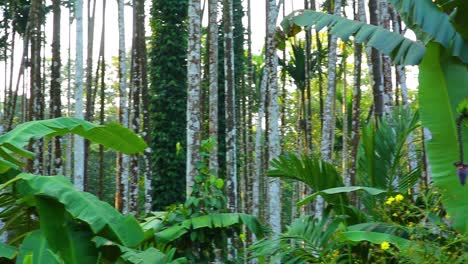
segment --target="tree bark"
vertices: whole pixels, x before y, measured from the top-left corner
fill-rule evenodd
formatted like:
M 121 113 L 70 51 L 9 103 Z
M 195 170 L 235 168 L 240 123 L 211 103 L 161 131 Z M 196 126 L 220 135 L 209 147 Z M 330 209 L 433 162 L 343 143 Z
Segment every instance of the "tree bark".
M 125 35 L 124 8 L 124 0 L 118 0 L 118 16 L 119 38 L 119 121 L 122 126 L 129 127 L 127 93 L 127 73 L 126 58 Z M 115 207 L 120 210 L 125 214 L 128 212 L 128 196 L 129 156 L 125 155 L 119 153 L 117 165 L 116 196 Z
M 76 0 L 75 5 L 76 33 L 76 56 L 75 63 L 76 61 L 75 70 L 75 117 L 79 119 L 84 119 L 83 110 L 83 31 L 82 12 L 83 4 L 82 0 Z M 84 191 L 84 142 L 83 138 L 79 136 L 74 136 L 74 181 L 75 187 L 79 190 Z
M 362 62 L 362 54 L 363 48 L 362 44 L 355 43 L 354 60 L 354 76 L 353 93 L 352 112 L 351 135 L 351 150 L 350 159 L 349 177 L 345 181 L 345 186 L 351 186 L 355 185 L 356 180 L 357 168 L 357 156 L 359 145 L 360 133 L 360 129 L 361 97 L 361 84 Z M 365 23 L 366 21 L 365 7 L 364 0 L 357 0 L 357 9 L 355 6 L 355 20 L 360 21 Z
M 386 115 L 390 114 L 393 106 L 393 98 L 392 71 L 391 60 L 389 56 L 382 54 L 383 72 L 383 79 L 384 101 L 384 111 Z M 389 10 L 387 0 L 380 0 L 380 6 L 381 26 L 386 29 L 390 31 L 390 21 Z
M 218 158 L 218 110 L 218 71 L 218 10 L 218 0 L 209 0 L 208 6 L 209 12 L 209 34 L 208 32 L 209 40 L 209 135 L 214 141 L 213 147 L 210 154 L 209 167 L 213 174 L 218 175 L 218 169 L 219 165 Z
M 269 98 L 268 117 L 268 132 L 269 136 L 268 141 L 268 150 L 269 164 L 280 155 L 279 120 L 278 87 L 278 79 L 277 75 L 278 59 L 276 52 L 275 32 L 279 9 L 283 1 L 280 1 L 278 5 L 276 4 L 276 0 L 268 0 L 266 14 L 267 14 L 266 29 L 266 63 L 265 67 L 268 68 L 268 94 Z M 276 235 L 281 233 L 281 183 L 279 178 L 275 178 L 269 181 L 268 189 L 269 211 L 269 223 Z
M 188 77 L 187 112 L 187 156 L 186 189 L 187 197 L 191 194 L 194 183 L 194 179 L 198 172 L 196 164 L 200 159 L 201 131 L 201 102 L 200 98 L 201 86 L 201 4 L 200 0 L 189 0 L 188 15 L 189 19 L 188 48 L 187 69 Z
M 384 98 L 383 93 L 384 93 L 383 89 L 382 65 L 382 58 L 380 53 L 376 49 L 372 48 L 371 53 L 372 70 L 373 88 L 374 113 L 375 118 L 381 118 L 384 112 Z M 378 17 L 379 9 L 378 0 L 369 0 L 370 19 L 370 23 L 377 26 L 379 25 L 379 15 Z
M 327 93 L 324 108 L 324 116 L 322 132 L 321 149 L 321 157 L 326 161 L 332 163 L 333 143 L 335 135 L 334 131 L 335 123 L 334 125 L 336 86 L 336 74 L 337 52 L 337 37 L 331 34 L 330 39 L 328 58 L 328 74 Z M 316 200 L 315 213 L 315 217 L 321 219 L 323 212 L 324 201 L 322 197 L 318 197 Z M 334 15 L 341 16 L 341 0 L 335 0 Z
M 53 29 L 52 52 L 51 80 L 50 91 L 50 109 L 52 118 L 56 118 L 61 117 L 61 64 L 60 43 L 61 9 L 60 4 L 60 0 L 53 0 Z M 53 150 L 54 154 L 53 167 L 51 171 L 53 175 L 61 175 L 63 172 L 62 151 L 61 148 L 61 137 L 56 137 L 53 141 Z
M 225 83 L 225 104 L 226 126 L 226 177 L 227 181 L 226 188 L 227 192 L 228 208 L 230 212 L 237 212 L 238 207 L 237 198 L 238 200 L 237 167 L 237 151 L 236 136 L 237 134 L 235 122 L 236 122 L 235 95 L 234 56 L 233 31 L 233 8 L 231 0 L 224 0 L 223 5 L 224 42 L 224 48 L 225 52 L 224 61 Z

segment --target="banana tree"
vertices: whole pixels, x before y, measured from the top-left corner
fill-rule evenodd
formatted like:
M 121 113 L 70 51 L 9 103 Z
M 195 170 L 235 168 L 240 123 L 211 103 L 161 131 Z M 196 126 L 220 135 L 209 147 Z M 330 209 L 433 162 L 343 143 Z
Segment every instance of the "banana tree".
M 419 98 L 420 112 L 422 124 L 431 136 L 427 141 L 427 151 L 431 175 L 435 184 L 443 195 L 443 203 L 451 217 L 454 228 L 464 233 L 468 233 L 468 203 L 468 192 L 457 180 L 455 163 L 460 164 L 463 160 L 463 155 L 468 149 L 468 136 L 458 139 L 456 119 L 460 116 L 456 109 L 468 95 L 468 67 L 468 35 L 467 31 L 468 19 L 466 15 L 467 7 L 466 1 L 448 0 L 389 0 L 400 14 L 406 25 L 416 33 L 419 41 L 413 41 L 379 27 L 335 16 L 307 10 L 297 11 L 287 17 L 282 24 L 284 35 L 288 35 L 292 32 L 298 32 L 298 28 L 315 26 L 319 30 L 327 26 L 331 33 L 345 40 L 353 37 L 354 41 L 368 45 L 391 57 L 396 64 L 407 65 L 419 65 Z
M 145 248 L 145 242 L 149 239 L 133 215 L 123 216 L 111 206 L 89 193 L 77 191 L 69 180 L 63 176 L 52 177 L 28 174 L 20 171 L 24 165 L 23 158 L 33 158 L 34 154 L 23 148 L 33 139 L 56 136 L 72 133 L 126 154 L 135 154 L 143 151 L 146 146 L 143 140 L 128 129 L 115 124 L 103 126 L 72 118 L 55 119 L 29 122 L 20 125 L 0 138 L 0 190 L 4 191 L 0 200 L 3 209 L 0 213 L 6 225 L 0 232 L 14 231 L 7 244 L 0 244 L 0 257 L 7 263 L 70 263 L 169 263 L 182 263 L 185 259 L 173 259 L 173 255 L 170 251 L 166 254 L 151 247 Z

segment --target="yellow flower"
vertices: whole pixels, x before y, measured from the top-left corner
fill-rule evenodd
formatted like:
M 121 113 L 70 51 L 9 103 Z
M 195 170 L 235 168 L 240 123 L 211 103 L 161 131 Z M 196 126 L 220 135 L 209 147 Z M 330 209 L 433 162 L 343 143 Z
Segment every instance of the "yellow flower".
M 400 194 L 399 194 L 395 196 L 395 200 L 396 202 L 400 202 L 400 201 L 404 200 L 404 196 Z
M 392 216 L 397 217 L 398 217 L 398 214 L 397 213 L 393 213 Z
M 445 217 L 448 219 L 450 219 L 452 217 L 447 213 Z
M 386 241 L 382 242 L 380 246 L 382 250 L 386 250 L 390 248 L 390 243 Z
M 409 222 L 408 225 L 408 227 L 413 227 L 414 225 L 414 223 L 413 222 Z
M 395 198 L 394 197 L 390 197 L 386 200 L 385 204 L 390 205 L 395 201 Z
M 433 212 L 436 212 L 434 213 L 438 212 L 439 208 L 437 207 L 436 206 L 433 210 Z

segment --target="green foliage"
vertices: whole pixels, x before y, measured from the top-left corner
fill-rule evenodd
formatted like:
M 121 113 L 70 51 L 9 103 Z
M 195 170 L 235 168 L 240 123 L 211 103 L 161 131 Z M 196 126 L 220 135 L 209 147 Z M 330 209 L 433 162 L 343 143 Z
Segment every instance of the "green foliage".
M 209 153 L 213 143 L 213 139 L 202 141 L 201 153 L 202 159 L 198 164 L 199 175 L 195 177 L 195 182 L 191 196 L 189 196 L 184 204 L 170 206 L 168 211 L 164 212 L 155 213 L 151 216 L 146 218 L 142 225 L 147 235 L 149 233 L 154 234 L 154 241 L 158 246 L 167 245 L 174 246 L 178 249 L 177 254 L 186 257 L 190 263 L 205 263 L 215 260 L 214 252 L 219 249 L 222 249 L 225 245 L 227 237 L 242 233 L 240 228 L 243 224 L 249 231 L 253 233 L 259 238 L 263 237 L 265 230 L 255 217 L 241 213 L 226 213 L 226 198 L 223 193 L 224 181 L 211 173 L 208 167 Z
M 64 118 L 34 121 L 21 124 L 0 137 L 0 173 L 4 173 L 11 168 L 17 169 L 25 164 L 15 157 L 18 156 L 24 158 L 32 158 L 35 154 L 23 149 L 29 143 L 31 139 L 36 139 L 46 137 L 60 136 L 68 133 L 72 133 L 83 137 L 96 143 L 101 144 L 109 148 L 120 151 L 127 154 L 134 154 L 142 151 L 146 146 L 143 140 L 134 134 L 131 130 L 124 128 L 117 124 L 99 125 L 93 124 L 86 121 L 74 118 Z
M 451 18 L 439 8 L 435 2 L 445 2 L 443 1 L 438 1 L 402 0 L 390 0 L 390 2 L 397 10 L 406 24 L 418 34 L 418 38 L 427 42 L 431 40 L 437 42 L 450 51 L 451 55 L 457 57 L 467 64 L 468 62 L 468 42 L 466 39 L 466 32 L 462 30 L 462 34 L 465 34 L 465 39 L 456 29 L 462 28 L 463 24 L 467 23 L 466 18 L 459 17 L 456 13 L 452 13 L 452 18 L 456 18 L 455 27 L 452 25 Z M 460 12 L 466 8 L 466 4 L 461 1 L 450 1 L 446 7 L 452 10 L 457 8 L 456 12 Z
M 153 173 L 154 177 L 152 182 L 154 194 L 155 208 L 160 210 L 171 204 L 182 202 L 185 198 L 185 152 L 183 151 L 178 152 L 175 145 L 179 144 L 183 150 L 186 145 L 186 105 L 187 101 L 186 88 L 187 76 L 186 69 L 187 35 L 186 21 L 188 0 L 153 0 L 151 12 L 151 26 L 153 34 L 150 39 L 149 65 L 150 87 L 150 103 L 151 137 L 152 159 Z
M 396 64 L 411 65 L 415 65 L 420 62 L 424 54 L 425 50 L 424 46 L 419 43 L 407 39 L 401 35 L 387 30 L 380 27 L 351 20 L 338 16 L 307 10 L 303 10 L 294 13 L 285 18 L 281 24 L 286 35 L 291 36 L 290 32 L 297 32 L 297 27 L 309 27 L 315 25 L 316 29 L 320 30 L 325 27 L 330 27 L 330 33 L 335 35 L 345 40 L 349 39 L 353 35 L 356 43 L 364 43 L 379 50 L 383 53 L 391 57 Z
M 15 237 L 8 243 L 13 244 L 20 243 L 19 251 L 9 245 L 0 244 L 1 256 L 11 259 L 16 257 L 17 263 L 97 263 L 99 258 L 104 262 L 109 261 L 93 241 L 93 237 L 98 236 L 103 237 L 115 244 L 127 249 L 111 254 L 122 259 L 124 263 L 172 263 L 172 258 L 154 249 L 148 249 L 142 252 L 133 252 L 144 243 L 145 236 L 142 228 L 133 216 L 123 216 L 107 203 L 101 201 L 90 193 L 77 191 L 68 179 L 62 176 L 49 177 L 22 173 L 10 167 L 1 174 L 1 180 L 5 183 L 0 186 L 0 191 L 14 185 L 10 192 L 3 193 L 0 201 L 4 209 L 0 214 L 5 225 L 1 232 L 9 231 L 13 227 L 18 227 L 13 223 L 28 221 L 27 225 L 33 230 L 26 233 L 12 233 Z M 98 126 L 85 121 L 69 118 L 57 119 L 31 122 L 20 125 L 0 138 L 0 145 L 3 149 L 1 156 L 6 160 L 15 161 L 11 153 L 28 158 L 33 158 L 32 154 L 22 148 L 31 139 L 61 135 L 69 132 L 74 134 L 83 136 L 91 140 L 116 149 L 120 149 L 128 153 L 136 153 L 142 151 L 146 146 L 143 141 L 129 130 L 116 125 Z M 14 166 L 21 166 L 20 162 L 15 162 Z M 33 218 L 39 218 L 38 226 Z M 40 228 L 34 231 L 34 227 Z M 106 253 L 111 252 L 106 249 Z
M 459 160 L 457 136 L 456 128 L 457 108 L 459 105 L 468 95 L 463 88 L 468 86 L 468 69 L 466 65 L 453 58 L 439 45 L 435 43 L 428 44 L 428 51 L 420 67 L 419 81 L 420 85 L 419 90 L 420 109 L 422 122 L 430 134 L 427 143 L 427 152 L 431 168 L 431 176 L 434 180 L 434 184 L 440 189 L 443 195 L 443 202 L 452 218 L 452 222 L 455 228 L 465 233 L 468 231 L 468 212 L 465 201 L 468 199 L 468 195 L 463 186 L 461 186 L 456 177 L 456 169 L 453 164 Z M 468 149 L 468 138 L 463 136 L 463 142 L 464 152 L 467 153 Z
M 387 119 L 379 120 L 378 124 L 373 120 L 362 128 L 359 152 L 358 157 L 358 178 L 357 183 L 360 185 L 374 187 L 391 191 L 405 192 L 414 185 L 419 178 L 420 174 L 420 168 L 414 168 L 408 171 L 401 169 L 409 167 L 407 140 L 409 135 L 419 127 L 419 115 L 417 112 L 413 114 L 409 109 L 395 109 Z M 397 180 L 399 184 L 396 189 L 393 183 Z
M 340 245 L 334 237 L 335 232 L 339 231 L 340 226 L 345 219 L 333 217 L 326 215 L 320 220 L 316 219 L 310 216 L 304 216 L 293 221 L 285 233 L 280 234 L 278 238 L 260 240 L 248 249 L 253 252 L 251 258 L 266 257 L 270 257 L 269 263 L 278 263 L 279 260 L 282 263 L 320 263 L 321 260 L 327 263 L 331 263 L 333 253 L 343 247 L 344 243 Z

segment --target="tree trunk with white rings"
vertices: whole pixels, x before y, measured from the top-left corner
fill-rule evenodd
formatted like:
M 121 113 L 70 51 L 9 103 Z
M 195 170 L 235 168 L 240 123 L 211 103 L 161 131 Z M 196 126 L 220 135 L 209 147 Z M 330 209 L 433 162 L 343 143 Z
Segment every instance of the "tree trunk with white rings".
M 125 37 L 124 4 L 124 0 L 118 0 L 118 17 L 119 39 L 119 122 L 124 127 L 129 127 L 128 103 L 127 99 L 128 97 L 127 90 L 127 77 L 126 54 Z M 116 207 L 127 215 L 128 211 L 129 171 L 130 160 L 128 155 L 118 154 L 118 163 L 116 185 L 117 190 L 116 193 Z
M 75 117 L 79 119 L 84 119 L 83 110 L 83 40 L 83 0 L 76 0 L 75 5 L 76 33 L 76 48 L 75 71 Z M 74 184 L 77 189 L 83 191 L 84 189 L 84 139 L 79 136 L 74 136 L 74 164 L 73 168 L 74 172 Z
M 196 164 L 200 159 L 201 131 L 202 127 L 201 120 L 201 52 L 201 4 L 200 0 L 189 0 L 188 11 L 189 22 L 188 39 L 188 44 L 187 75 L 188 79 L 187 102 L 187 140 L 186 189 L 187 197 L 191 194 L 195 176 L 197 176 L 198 172 Z
M 337 37 L 331 34 L 328 55 L 328 73 L 327 92 L 324 107 L 324 116 L 321 143 L 321 157 L 326 161 L 332 163 L 333 138 L 335 137 L 334 128 L 335 127 L 334 123 L 336 87 L 336 74 L 337 52 Z M 324 202 L 323 198 L 319 196 L 316 200 L 315 211 L 315 218 L 321 219 L 323 214 Z M 335 3 L 334 15 L 341 16 L 341 0 L 337 0 Z
M 260 181 L 262 180 L 263 154 L 263 145 L 262 138 L 264 137 L 263 124 L 265 116 L 265 96 L 269 73 L 269 69 L 265 67 L 264 70 L 261 81 L 259 95 L 258 94 L 259 102 L 259 107 L 256 127 L 255 148 L 255 156 L 254 161 L 255 165 L 252 192 L 252 214 L 258 218 L 260 217 L 260 210 L 259 212 L 260 204 Z
M 208 34 L 209 38 L 208 43 L 209 41 L 209 135 L 214 141 L 213 147 L 210 152 L 209 167 L 213 174 L 218 175 L 218 169 L 219 165 L 218 158 L 218 103 L 218 44 L 218 0 L 209 0 L 208 6 L 209 12 L 209 32 Z
M 51 78 L 50 91 L 50 109 L 52 118 L 56 118 L 61 117 L 61 68 L 60 43 L 61 45 L 60 38 L 60 29 L 61 13 L 60 0 L 53 0 L 52 4 L 53 12 L 53 29 L 52 52 Z M 53 175 L 62 175 L 63 173 L 62 150 L 61 145 L 62 137 L 55 137 L 53 140 L 53 156 L 52 169 L 51 171 Z
M 357 157 L 359 145 L 360 131 L 360 125 L 361 121 L 360 117 L 361 109 L 361 85 L 362 63 L 363 48 L 362 44 L 355 43 L 354 58 L 354 78 L 352 99 L 352 110 L 351 133 L 351 138 L 350 142 L 351 146 L 350 161 L 349 176 L 345 180 L 345 185 L 348 186 L 354 185 L 356 177 L 357 171 Z M 354 19 L 366 23 L 365 5 L 364 0 L 357 0 L 357 11 L 354 11 L 356 15 Z
M 233 31 L 232 23 L 233 19 L 233 4 L 231 0 L 224 0 L 223 5 L 224 40 L 224 62 L 225 84 L 225 104 L 226 126 L 226 176 L 227 182 L 226 186 L 228 209 L 231 212 L 237 212 L 238 208 L 237 171 L 237 152 L 236 135 L 237 137 L 236 124 L 235 84 L 234 71 L 234 54 Z
M 393 105 L 393 100 L 392 67 L 392 63 L 390 57 L 382 53 L 383 80 L 384 98 L 384 111 L 386 115 L 389 115 L 392 109 Z M 381 26 L 386 29 L 390 31 L 390 20 L 389 9 L 388 5 L 387 0 L 380 0 L 380 12 Z
M 278 158 L 281 152 L 280 147 L 279 122 L 278 81 L 277 71 L 278 63 L 278 57 L 276 53 L 275 32 L 279 9 L 283 1 L 280 1 L 277 5 L 276 0 L 268 0 L 266 14 L 267 19 L 266 30 L 266 50 L 265 67 L 268 68 L 268 91 L 269 95 L 268 120 L 268 149 L 269 165 L 274 159 Z M 269 179 L 268 189 L 269 215 L 268 214 L 269 223 L 276 237 L 281 231 L 281 183 L 279 178 Z
M 144 9 L 144 1 L 140 0 L 135 0 L 133 7 L 133 30 L 132 53 L 132 97 L 133 101 L 132 106 L 132 124 L 131 128 L 134 133 L 139 134 L 140 130 L 141 117 L 140 116 L 140 97 L 143 87 L 146 83 L 146 54 L 145 49 L 146 45 L 145 40 L 145 33 L 144 22 L 145 18 Z M 139 160 L 139 155 L 132 155 L 130 165 L 130 193 L 129 191 L 130 199 L 130 211 L 133 215 L 138 213 L 139 175 L 140 175 Z

